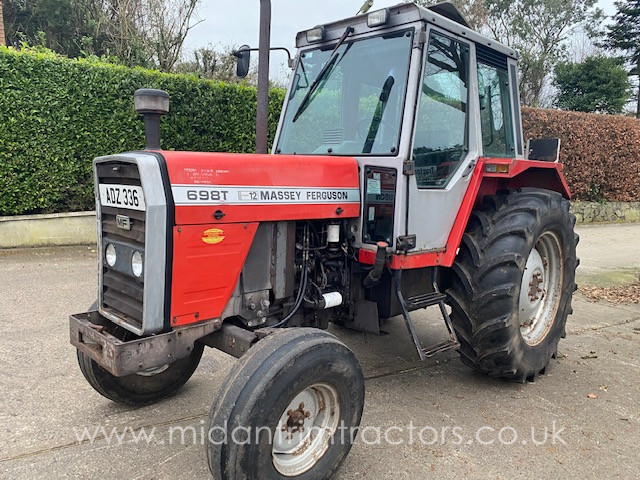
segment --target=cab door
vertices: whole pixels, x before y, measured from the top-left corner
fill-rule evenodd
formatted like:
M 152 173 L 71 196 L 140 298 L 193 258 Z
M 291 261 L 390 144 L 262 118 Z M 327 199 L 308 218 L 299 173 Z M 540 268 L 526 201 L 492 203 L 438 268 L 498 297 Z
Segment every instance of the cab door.
M 444 248 L 471 178 L 471 174 L 481 152 L 481 138 L 479 122 L 473 120 L 479 118 L 479 108 L 475 54 L 475 45 L 447 32 L 430 26 L 423 61 L 423 71 L 416 111 L 412 156 L 414 174 L 408 177 L 409 200 L 407 230 L 407 235 L 416 235 L 416 251 L 436 251 Z

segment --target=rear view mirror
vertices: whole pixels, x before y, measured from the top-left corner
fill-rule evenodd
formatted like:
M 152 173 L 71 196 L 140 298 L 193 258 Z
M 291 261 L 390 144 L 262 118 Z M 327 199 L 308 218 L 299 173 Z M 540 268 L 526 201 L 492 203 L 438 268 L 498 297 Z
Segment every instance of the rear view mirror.
M 552 162 L 558 162 L 560 151 L 560 139 L 529 139 L 527 143 L 527 159 Z
M 248 75 L 250 62 L 250 47 L 247 45 L 242 45 L 239 49 L 232 52 L 232 54 L 236 57 L 237 61 L 237 66 L 236 73 L 239 78 L 244 78 Z

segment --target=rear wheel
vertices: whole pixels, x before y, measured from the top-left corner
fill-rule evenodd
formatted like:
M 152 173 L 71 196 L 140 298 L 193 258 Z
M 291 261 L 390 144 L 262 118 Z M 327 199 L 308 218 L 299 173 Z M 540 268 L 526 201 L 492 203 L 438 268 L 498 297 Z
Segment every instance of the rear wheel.
M 454 278 L 452 286 L 448 291 L 452 308 L 452 321 L 461 345 L 459 350 L 463 361 L 483 373 L 522 381 L 534 379 L 537 374 L 543 373 L 550 360 L 556 353 L 559 340 L 564 336 L 567 317 L 572 312 L 571 303 L 572 295 L 575 290 L 576 246 L 578 239 L 574 232 L 575 217 L 569 212 L 569 202 L 556 192 L 533 188 L 527 188 L 487 198 L 483 207 L 473 213 L 454 264 Z
M 364 401 L 364 380 L 359 364 L 353 353 L 333 335 L 320 330 L 308 328 L 291 328 L 270 335 L 251 348 L 229 375 L 213 404 L 210 414 L 207 455 L 212 476 L 218 480 L 230 480 L 250 478 L 271 479 L 293 478 L 318 480 L 332 478 L 350 449 L 361 418 Z

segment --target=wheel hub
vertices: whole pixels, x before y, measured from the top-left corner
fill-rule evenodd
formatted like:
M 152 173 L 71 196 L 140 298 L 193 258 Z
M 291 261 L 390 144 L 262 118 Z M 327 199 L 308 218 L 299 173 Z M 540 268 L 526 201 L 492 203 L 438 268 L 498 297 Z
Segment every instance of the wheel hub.
M 311 412 L 305 409 L 304 403 L 300 403 L 298 409 L 294 410 L 288 410 L 287 412 L 288 418 L 285 425 L 281 426 L 281 431 L 285 431 L 290 433 L 290 435 L 299 431 L 304 432 L 304 424 L 305 420 L 311 417 Z
M 272 458 L 274 466 L 279 473 L 285 476 L 298 476 L 312 468 L 328 450 L 332 438 L 337 430 L 340 414 L 339 397 L 336 389 L 325 383 L 317 383 L 306 388 L 296 395 L 280 418 L 276 430 L 272 450 Z
M 547 335 L 555 319 L 560 298 L 563 272 L 562 248 L 556 235 L 551 232 L 545 232 L 538 240 L 528 257 L 522 279 L 519 301 L 519 316 L 521 333 L 525 341 L 532 346 L 539 344 Z
M 531 282 L 529 282 L 529 298 L 532 303 L 539 299 L 543 298 L 545 293 L 543 289 L 539 288 L 544 284 L 544 280 L 542 272 L 537 271 L 533 274 Z

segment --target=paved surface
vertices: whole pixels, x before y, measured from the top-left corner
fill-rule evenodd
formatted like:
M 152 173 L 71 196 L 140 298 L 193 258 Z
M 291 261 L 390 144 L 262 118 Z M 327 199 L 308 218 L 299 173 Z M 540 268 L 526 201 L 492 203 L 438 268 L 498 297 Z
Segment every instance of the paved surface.
M 640 224 L 632 223 L 630 224 L 588 225 L 581 226 L 576 229 L 580 237 L 578 253 L 581 258 L 581 265 L 577 273 L 578 283 L 589 283 L 597 285 L 604 285 L 626 283 L 640 280 Z
M 638 478 L 640 462 L 637 452 L 640 436 L 640 306 L 616 306 L 605 303 L 588 303 L 577 295 L 566 339 L 560 343 L 559 359 L 552 361 L 548 374 L 533 383 L 520 385 L 486 378 L 463 366 L 453 353 L 422 363 L 417 361 L 401 320 L 395 318 L 387 328 L 390 334 L 379 338 L 336 329 L 343 340 L 356 351 L 366 373 L 365 439 L 357 442 L 339 473 L 338 479 L 437 479 L 594 478 Z M 88 386 L 77 368 L 74 350 L 68 343 L 67 314 L 85 309 L 96 295 L 96 254 L 87 248 L 61 249 L 0 253 L 0 477 L 12 479 L 57 478 L 146 479 L 208 478 L 204 449 L 197 438 L 186 445 L 168 444 L 168 430 L 174 426 L 194 426 L 197 432 L 204 423 L 209 406 L 234 360 L 209 348 L 193 378 L 177 396 L 153 406 L 136 409 L 120 406 L 103 399 Z M 640 225 L 581 227 L 581 276 L 601 273 L 615 262 L 615 268 L 640 270 Z M 115 439 L 78 442 L 74 429 L 102 427 L 120 433 L 128 426 L 138 435 L 140 426 L 156 432 L 149 444 L 126 435 L 120 446 Z M 424 338 L 436 339 L 442 331 L 434 316 L 424 314 L 420 329 Z M 405 430 L 389 430 L 389 441 L 376 445 L 377 431 L 394 426 Z M 546 444 L 532 445 L 531 429 L 540 444 L 549 430 Z M 502 439 L 513 444 L 500 444 L 498 434 L 502 428 Z M 552 441 L 553 424 L 559 435 Z M 408 434 L 413 425 L 413 443 Z

